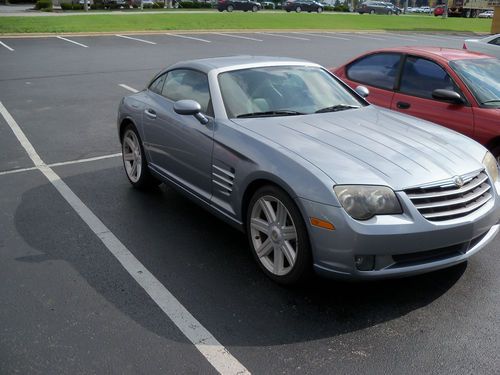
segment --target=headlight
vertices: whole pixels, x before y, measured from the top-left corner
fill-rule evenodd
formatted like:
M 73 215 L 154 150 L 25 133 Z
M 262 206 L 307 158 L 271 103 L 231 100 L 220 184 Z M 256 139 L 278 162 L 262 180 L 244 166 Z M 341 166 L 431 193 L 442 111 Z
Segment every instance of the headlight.
M 498 166 L 495 157 L 489 152 L 488 151 L 484 157 L 482 162 L 486 169 L 486 170 L 495 184 L 498 178 Z
M 394 192 L 390 188 L 382 186 L 339 185 L 333 188 L 341 205 L 352 218 L 359 220 L 367 220 L 375 215 L 386 214 L 398 214 L 402 213 L 402 208 Z

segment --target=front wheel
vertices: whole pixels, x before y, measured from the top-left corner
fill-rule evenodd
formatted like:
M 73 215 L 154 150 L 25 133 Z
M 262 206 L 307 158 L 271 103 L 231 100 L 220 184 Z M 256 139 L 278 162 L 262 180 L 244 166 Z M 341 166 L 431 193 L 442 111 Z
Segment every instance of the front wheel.
M 369 10 L 371 11 L 368 13 L 373 14 L 376 12 L 374 10 Z
M 253 195 L 248 206 L 246 221 L 248 240 L 254 257 L 259 265 L 266 275 L 278 283 L 290 285 L 295 284 L 304 279 L 311 272 L 311 250 L 306 227 L 302 215 L 294 202 L 287 193 L 278 187 L 269 185 L 261 188 Z
M 252 12 L 257 12 L 258 11 L 258 7 L 254 5 L 252 8 Z
M 228 5 L 227 7 L 227 11 L 230 12 L 231 12 L 235 9 L 234 8 L 232 5 Z
M 299 13 L 303 10 L 301 8 L 299 5 L 296 9 L 296 12 Z
M 322 13 L 323 12 L 323 8 L 322 7 L 318 7 L 317 12 L 318 13 Z

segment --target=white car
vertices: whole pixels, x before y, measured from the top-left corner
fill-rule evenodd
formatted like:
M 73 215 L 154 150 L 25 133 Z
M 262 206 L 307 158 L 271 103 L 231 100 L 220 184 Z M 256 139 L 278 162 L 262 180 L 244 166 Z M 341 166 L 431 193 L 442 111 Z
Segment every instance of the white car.
M 479 52 L 490 55 L 500 58 L 500 34 L 495 34 L 497 35 L 493 35 L 480 39 L 469 39 L 464 42 L 463 48 L 472 51 Z
M 479 14 L 478 17 L 479 18 L 493 18 L 494 14 L 494 11 L 490 10 L 491 11 L 486 11 Z

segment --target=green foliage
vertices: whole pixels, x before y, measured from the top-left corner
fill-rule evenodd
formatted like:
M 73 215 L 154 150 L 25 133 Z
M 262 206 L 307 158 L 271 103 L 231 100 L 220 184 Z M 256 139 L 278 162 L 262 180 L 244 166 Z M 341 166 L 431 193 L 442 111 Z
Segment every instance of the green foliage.
M 50 0 L 38 0 L 35 5 L 35 9 L 41 10 L 45 10 L 52 9 L 52 1 Z
M 334 7 L 334 11 L 339 12 L 349 12 L 349 8 L 348 5 L 344 4 L 342 4 L 338 6 L 337 5 Z

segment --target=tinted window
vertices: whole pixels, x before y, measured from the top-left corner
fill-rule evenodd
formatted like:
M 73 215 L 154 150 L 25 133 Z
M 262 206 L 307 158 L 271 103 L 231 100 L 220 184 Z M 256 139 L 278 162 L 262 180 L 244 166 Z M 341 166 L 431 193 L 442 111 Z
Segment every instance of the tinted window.
M 162 95 L 173 101 L 188 99 L 197 101 L 201 106 L 203 113 L 212 113 L 209 109 L 210 97 L 208 79 L 206 74 L 192 70 L 179 69 L 168 72 L 167 78 L 162 91 Z
M 149 87 L 150 90 L 158 94 L 161 94 L 165 79 L 166 75 L 164 74 L 163 74 L 154 81 L 153 82 Z
M 494 39 L 489 42 L 491 44 L 495 45 L 500 46 L 500 37 L 495 39 Z
M 426 59 L 408 56 L 403 67 L 403 73 L 401 78 L 400 91 L 406 94 L 432 99 L 432 92 L 436 89 L 442 89 L 458 91 L 449 75 L 445 71 L 445 70 L 435 63 Z
M 384 53 L 382 54 L 376 54 L 365 57 L 349 65 L 347 69 L 347 74 L 348 78 L 355 81 L 373 86 L 393 90 L 395 79 L 397 74 L 400 61 L 400 54 L 394 54 Z

